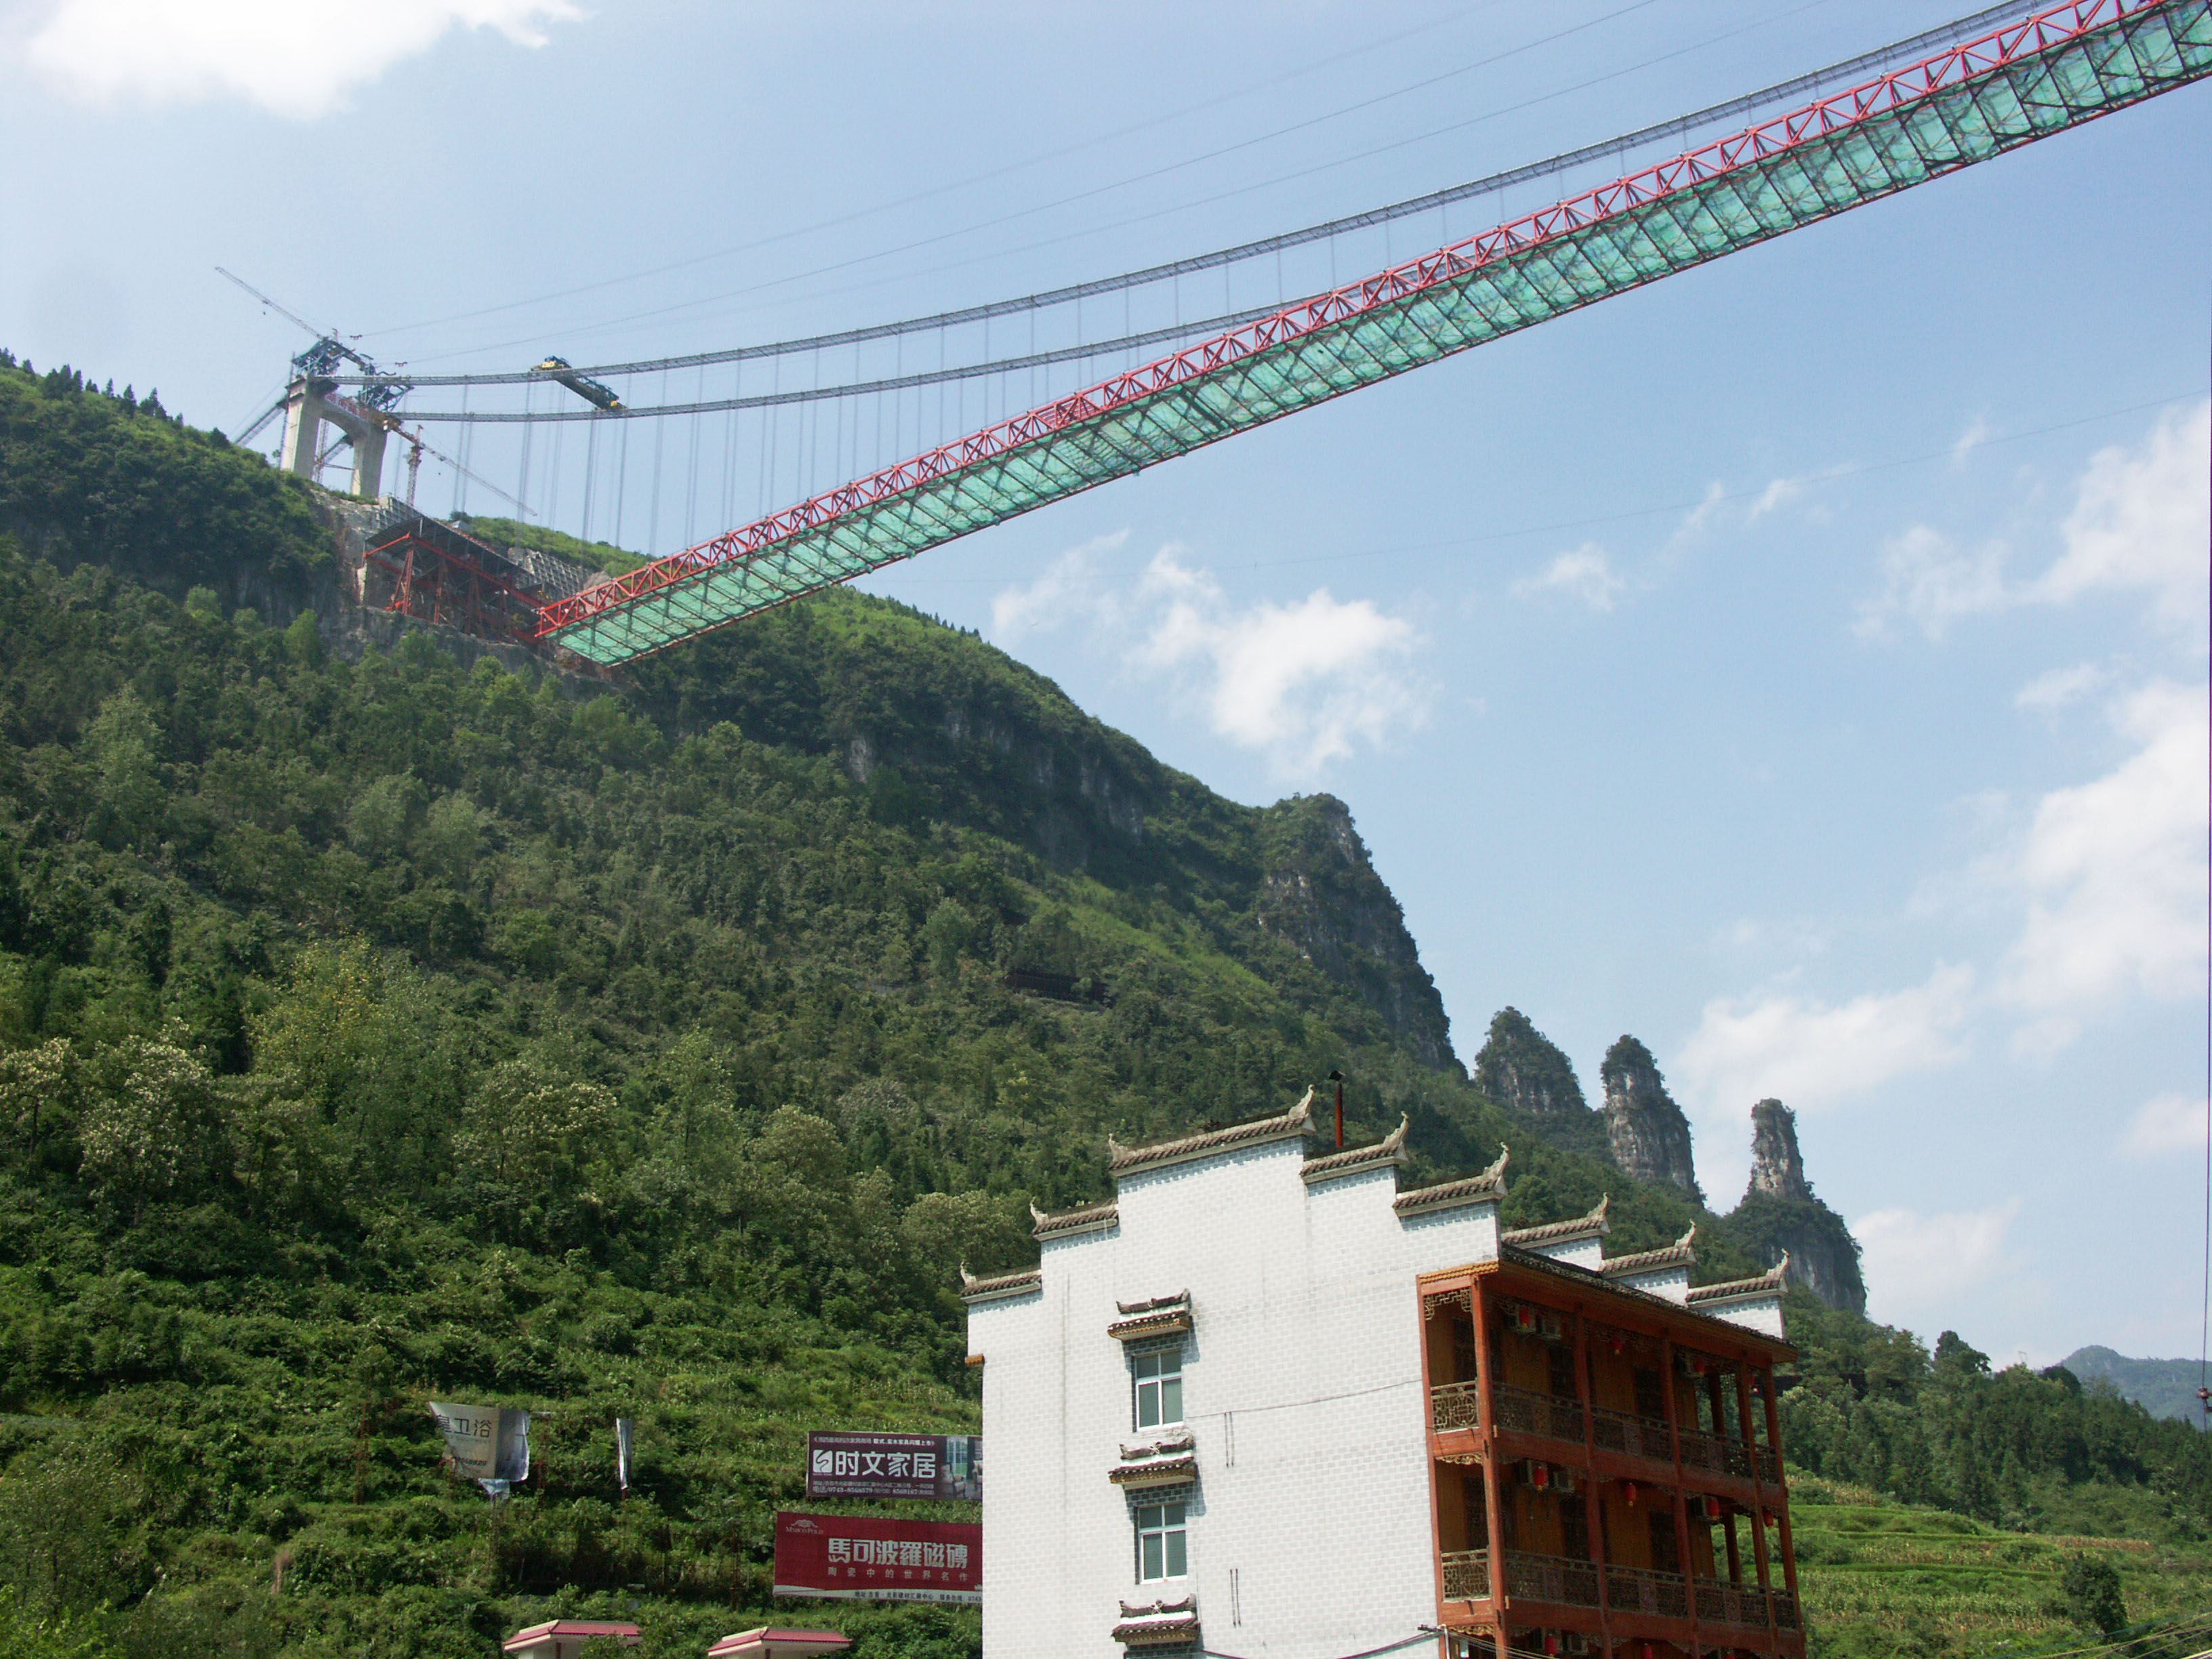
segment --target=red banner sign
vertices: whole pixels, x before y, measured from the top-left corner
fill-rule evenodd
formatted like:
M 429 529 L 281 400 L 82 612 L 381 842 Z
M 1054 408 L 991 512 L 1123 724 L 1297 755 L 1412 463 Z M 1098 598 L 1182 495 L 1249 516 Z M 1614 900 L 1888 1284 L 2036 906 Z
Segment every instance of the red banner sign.
M 917 1601 L 980 1603 L 981 1528 L 976 1523 L 779 1512 L 775 1518 L 775 1593 L 778 1595 L 873 1601 Z

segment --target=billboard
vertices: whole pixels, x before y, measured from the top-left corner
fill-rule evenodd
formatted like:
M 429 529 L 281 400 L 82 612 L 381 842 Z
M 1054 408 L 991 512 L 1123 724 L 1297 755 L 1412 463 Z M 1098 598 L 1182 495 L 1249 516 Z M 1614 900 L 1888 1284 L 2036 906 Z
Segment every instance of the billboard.
M 981 1501 L 981 1437 L 973 1436 L 817 1431 L 809 1434 L 805 1488 L 807 1497 L 945 1499 Z
M 981 1528 L 978 1523 L 777 1512 L 773 1591 L 777 1595 L 868 1601 L 980 1603 Z

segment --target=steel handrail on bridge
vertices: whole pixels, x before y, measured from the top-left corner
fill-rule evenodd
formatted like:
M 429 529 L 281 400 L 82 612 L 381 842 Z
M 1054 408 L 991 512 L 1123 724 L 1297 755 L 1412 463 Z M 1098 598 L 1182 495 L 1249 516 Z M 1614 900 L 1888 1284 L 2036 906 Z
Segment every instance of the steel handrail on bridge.
M 2212 0 L 2070 0 L 1895 70 L 1103 381 L 543 608 L 537 635 L 602 665 L 642 656 L 1193 449 L 1949 173 L 2196 80 L 2212 70 Z

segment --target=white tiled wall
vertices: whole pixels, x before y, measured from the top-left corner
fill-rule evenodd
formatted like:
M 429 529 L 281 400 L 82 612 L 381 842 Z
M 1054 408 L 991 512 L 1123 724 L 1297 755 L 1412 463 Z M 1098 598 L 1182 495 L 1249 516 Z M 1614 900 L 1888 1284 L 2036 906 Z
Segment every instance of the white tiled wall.
M 970 1308 L 969 1349 L 985 1357 L 983 1612 L 985 1659 L 1120 1659 L 1117 1605 L 1196 1593 L 1205 1647 L 1251 1659 L 1324 1659 L 1408 1638 L 1436 1618 L 1415 1274 L 1496 1256 L 1496 1208 L 1488 1203 L 1401 1219 L 1391 1166 L 1309 1187 L 1300 1177 L 1305 1144 L 1294 1137 L 1131 1175 L 1120 1182 L 1117 1225 L 1045 1243 L 1040 1291 Z M 1191 1577 L 1160 1585 L 1134 1583 L 1133 1501 L 1106 1478 L 1123 1443 L 1153 1437 L 1133 1431 L 1127 1357 L 1108 1332 L 1116 1304 L 1189 1291 L 1195 1329 L 1184 1346 L 1184 1419 L 1195 1435 L 1200 1480 L 1188 1493 Z

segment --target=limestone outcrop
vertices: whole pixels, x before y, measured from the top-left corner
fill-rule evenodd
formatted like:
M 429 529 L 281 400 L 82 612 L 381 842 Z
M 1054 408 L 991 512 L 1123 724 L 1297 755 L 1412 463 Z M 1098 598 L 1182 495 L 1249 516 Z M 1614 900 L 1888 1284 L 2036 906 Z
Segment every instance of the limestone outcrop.
M 1666 1090 L 1663 1079 L 1650 1049 L 1632 1036 L 1624 1035 L 1608 1049 L 1601 1069 L 1607 1139 L 1613 1162 L 1626 1173 L 1641 1180 L 1673 1184 L 1701 1205 L 1705 1201 L 1695 1176 L 1690 1127 L 1684 1114 Z
M 1860 1248 L 1842 1217 L 1817 1197 L 1805 1175 L 1793 1111 L 1778 1100 L 1768 1097 L 1753 1106 L 1753 1166 L 1745 1196 L 1731 1217 L 1739 1236 L 1753 1247 L 1762 1266 L 1771 1267 L 1788 1257 L 1788 1281 L 1802 1285 L 1831 1306 L 1864 1314 L 1867 1294 L 1860 1265 Z
M 1758 1102 L 1752 1109 L 1753 1161 L 1747 1196 L 1760 1194 L 1779 1199 L 1810 1199 L 1813 1194 L 1804 1175 L 1803 1162 L 1796 1138 L 1794 1112 L 1778 1099 L 1769 1098 Z
M 1495 1015 L 1474 1066 L 1473 1080 L 1491 1099 L 1510 1109 L 1537 1118 L 1584 1117 L 1591 1112 L 1569 1058 L 1518 1010 L 1508 1006 Z
M 1399 903 L 1375 870 L 1346 804 L 1328 793 L 1291 798 L 1263 810 L 1261 817 L 1265 872 L 1254 910 L 1261 931 L 1285 942 L 1328 977 L 1358 994 L 1423 1065 L 1439 1071 L 1458 1070 L 1447 1017 L 1432 979 L 1423 966 Z

